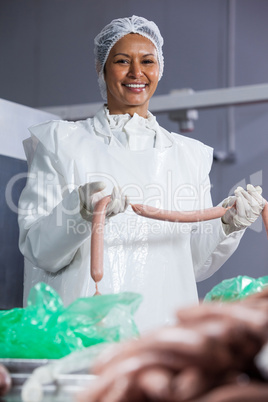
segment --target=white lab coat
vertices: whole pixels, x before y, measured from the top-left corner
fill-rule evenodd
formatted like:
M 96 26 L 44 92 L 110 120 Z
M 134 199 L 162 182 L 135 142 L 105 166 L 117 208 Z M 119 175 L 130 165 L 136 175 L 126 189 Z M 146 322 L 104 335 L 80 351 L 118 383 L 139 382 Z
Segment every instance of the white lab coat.
M 20 249 L 25 258 L 24 303 L 27 299 L 30 288 L 42 280 L 55 288 L 66 306 L 78 297 L 93 296 L 96 287 L 90 275 L 90 242 L 91 224 L 83 220 L 79 211 L 78 186 L 87 182 L 99 180 L 106 182 L 106 194 L 110 193 L 114 185 L 119 185 L 133 203 L 143 203 L 166 209 L 190 210 L 211 207 L 209 173 L 212 161 L 212 149 L 197 141 L 177 134 L 169 133 L 154 122 L 157 147 L 136 151 L 125 148 L 112 133 L 103 107 L 93 118 L 78 122 L 52 121 L 30 128 L 35 154 L 29 156 L 29 173 L 26 186 L 21 195 L 19 203 Z M 196 281 L 208 278 L 224 263 L 237 247 L 243 232 L 236 232 L 226 237 L 220 219 L 197 224 L 170 223 L 147 219 L 136 215 L 129 206 L 125 213 L 111 217 L 105 227 L 104 276 L 99 285 L 99 291 L 103 294 L 131 291 L 142 294 L 144 299 L 134 318 L 141 332 L 174 322 L 174 311 L 181 307 L 198 303 Z

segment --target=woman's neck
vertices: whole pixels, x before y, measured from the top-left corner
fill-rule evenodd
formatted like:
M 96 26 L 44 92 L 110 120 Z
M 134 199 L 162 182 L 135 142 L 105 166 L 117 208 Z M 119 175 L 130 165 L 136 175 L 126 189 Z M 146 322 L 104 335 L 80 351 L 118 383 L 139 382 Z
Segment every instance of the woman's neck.
M 111 115 L 120 114 L 128 114 L 131 116 L 135 115 L 133 114 L 135 113 L 142 117 L 147 118 L 148 116 L 148 108 L 144 106 L 146 105 L 138 106 L 131 106 L 127 105 L 118 107 L 116 105 L 112 105 L 108 102 L 106 106 L 109 111 L 109 112 Z

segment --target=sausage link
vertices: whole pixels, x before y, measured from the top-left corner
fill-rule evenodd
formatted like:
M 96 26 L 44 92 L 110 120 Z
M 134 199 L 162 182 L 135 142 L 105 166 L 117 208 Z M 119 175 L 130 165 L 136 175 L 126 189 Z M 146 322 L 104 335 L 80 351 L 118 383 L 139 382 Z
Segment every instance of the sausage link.
M 267 234 L 267 238 L 268 236 L 268 202 L 266 201 L 265 205 L 262 212 L 262 217 L 266 232 Z
M 155 365 L 140 371 L 136 376 L 135 381 L 135 386 L 141 389 L 144 396 L 144 393 L 150 400 L 154 400 L 158 401 L 165 400 L 166 396 L 170 393 L 170 385 L 172 381 L 173 377 L 173 371 L 165 367 L 157 366 L 159 365 Z
M 6 368 L 2 365 L 0 365 L 0 397 L 5 395 L 8 393 L 11 388 L 11 378 L 10 374 Z
M 111 196 L 106 196 L 99 200 L 96 204 L 94 208 L 92 220 L 91 248 L 91 276 L 93 280 L 97 283 L 102 279 L 103 275 L 103 253 L 104 247 L 103 243 L 105 219 L 106 213 L 106 208 L 111 199 Z
M 174 400 L 183 401 L 187 401 L 193 398 L 195 398 L 211 389 L 215 381 L 215 376 L 217 377 L 216 371 L 215 374 L 210 372 L 208 373 L 199 367 L 194 366 L 190 366 L 185 368 L 174 376 L 172 382 L 172 387 Z
M 140 204 L 131 204 L 133 211 L 137 214 L 148 218 L 173 222 L 194 222 L 210 220 L 222 217 L 228 209 L 232 208 L 232 206 L 225 208 L 221 206 L 218 206 L 202 210 L 186 211 L 174 211 L 162 210 L 162 209 Z
M 218 387 L 212 390 L 202 397 L 192 400 L 194 402 L 248 402 L 256 401 L 261 402 L 266 402 L 268 399 L 268 388 L 267 384 L 252 381 L 247 384 L 229 384 Z

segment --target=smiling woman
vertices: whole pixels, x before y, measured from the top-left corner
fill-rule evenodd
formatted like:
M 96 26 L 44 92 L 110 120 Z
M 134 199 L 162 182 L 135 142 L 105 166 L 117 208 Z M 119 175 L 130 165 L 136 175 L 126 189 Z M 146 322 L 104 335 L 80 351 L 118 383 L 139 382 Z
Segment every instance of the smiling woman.
M 245 229 L 259 216 L 264 205 L 262 197 L 254 188 L 237 192 L 230 202 L 236 206 L 228 216 L 224 215 L 224 224 L 219 218 L 208 222 L 188 223 L 158 221 L 137 215 L 131 209 L 128 202 L 142 204 L 165 210 L 202 210 L 212 207 L 209 176 L 212 160 L 212 149 L 198 141 L 176 134 L 168 132 L 157 123 L 156 119 L 148 110 L 150 100 L 163 73 L 162 37 L 156 24 L 141 17 L 134 16 L 114 20 L 102 29 L 94 41 L 97 73 L 102 96 L 107 101 L 93 118 L 75 122 L 53 121 L 29 128 L 32 135 L 34 154 L 29 165 L 29 173 L 26 186 L 21 195 L 19 206 L 20 248 L 25 257 L 24 300 L 25 304 L 30 288 L 40 281 L 46 282 L 57 290 L 66 306 L 77 298 L 90 296 L 95 293 L 95 280 L 101 294 L 125 292 L 138 292 L 144 297 L 135 319 L 141 332 L 174 322 L 176 310 L 180 307 L 198 303 L 196 281 L 205 279 L 214 273 L 235 250 Z M 91 253 L 91 243 L 93 228 L 95 233 L 95 214 L 92 225 L 93 210 L 99 199 L 103 201 L 111 193 L 106 209 L 102 209 L 101 221 L 106 223 L 103 230 L 104 244 L 97 242 L 98 248 Z M 96 254 L 103 254 L 103 270 L 96 273 L 90 266 L 90 258 Z
M 128 34 L 119 40 L 113 47 L 107 59 L 104 71 L 104 75 L 107 89 L 107 93 L 108 107 L 111 114 L 120 114 L 129 113 L 132 117 L 135 112 L 146 119 L 148 112 L 149 101 L 156 90 L 159 78 L 159 67 L 156 48 L 150 40 L 138 34 Z

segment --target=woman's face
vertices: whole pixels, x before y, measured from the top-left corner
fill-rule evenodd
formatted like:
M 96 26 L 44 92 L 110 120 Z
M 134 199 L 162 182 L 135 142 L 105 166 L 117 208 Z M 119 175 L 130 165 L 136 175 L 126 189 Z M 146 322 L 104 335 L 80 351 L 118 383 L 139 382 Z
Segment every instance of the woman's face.
M 148 106 L 149 102 L 157 87 L 159 74 L 159 67 L 156 48 L 150 40 L 138 34 L 128 34 L 119 40 L 113 47 L 110 52 L 105 65 L 105 73 L 104 73 L 107 89 L 107 95 L 108 107 L 110 114 L 120 114 L 128 113 L 132 116 L 135 112 L 144 117 L 147 117 Z

